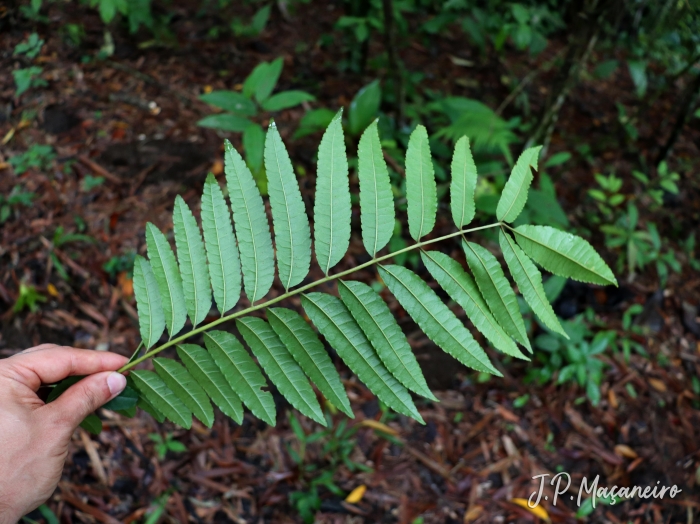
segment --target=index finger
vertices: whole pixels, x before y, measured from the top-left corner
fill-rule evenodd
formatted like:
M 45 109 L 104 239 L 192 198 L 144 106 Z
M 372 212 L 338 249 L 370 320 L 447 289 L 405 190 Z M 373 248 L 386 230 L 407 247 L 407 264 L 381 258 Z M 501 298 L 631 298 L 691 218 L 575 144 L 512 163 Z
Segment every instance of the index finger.
M 88 375 L 100 372 L 117 370 L 129 360 L 125 357 L 114 353 L 58 346 L 38 347 L 27 353 L 19 353 L 0 362 L 0 366 L 9 366 L 10 371 L 14 371 L 16 378 L 35 391 L 43 384 L 49 384 L 57 382 L 69 376 L 82 375 Z

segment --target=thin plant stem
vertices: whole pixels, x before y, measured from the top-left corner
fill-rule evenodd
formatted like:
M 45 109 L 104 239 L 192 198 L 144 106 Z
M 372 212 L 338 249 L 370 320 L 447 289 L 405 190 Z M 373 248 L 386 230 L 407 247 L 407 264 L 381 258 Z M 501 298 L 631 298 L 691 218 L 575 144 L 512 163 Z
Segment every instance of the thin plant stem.
M 454 232 L 437 238 L 419 242 L 397 251 L 371 260 L 348 270 L 328 276 L 278 296 L 267 301 L 227 315 L 192 330 L 176 338 L 170 340 L 164 344 L 146 353 L 142 356 L 128 363 L 118 371 L 122 373 L 168 348 L 182 342 L 192 336 L 206 331 L 215 326 L 267 307 L 317 286 L 349 275 L 357 271 L 389 259 L 403 253 L 440 241 L 468 233 L 500 226 L 500 221 L 489 225 Z

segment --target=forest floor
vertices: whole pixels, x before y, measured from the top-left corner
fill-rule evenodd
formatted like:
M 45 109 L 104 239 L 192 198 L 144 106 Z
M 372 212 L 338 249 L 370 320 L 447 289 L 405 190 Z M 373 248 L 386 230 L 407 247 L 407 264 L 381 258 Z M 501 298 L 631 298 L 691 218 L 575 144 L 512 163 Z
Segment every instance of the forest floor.
M 601 324 L 622 334 L 622 314 L 631 304 L 642 304 L 641 334 L 632 335 L 650 356 L 633 353 L 628 363 L 620 353 L 606 352 L 601 404 L 594 408 L 577 385 L 524 385 L 528 363 L 498 364 L 505 378 L 479 383 L 475 376 L 423 338 L 395 301 L 385 296 L 401 323 L 440 402 L 416 401 L 426 425 L 383 413 L 376 400 L 336 358 L 356 415 L 352 434 L 328 435 L 302 451 L 281 397 L 275 393 L 279 410 L 278 427 L 270 427 L 248 415 L 240 426 L 219 415 L 211 430 L 196 422 L 190 432 L 158 424 L 143 412 L 132 420 L 102 411 L 105 430 L 98 438 L 76 431 L 61 485 L 48 505 L 63 522 L 139 522 L 161 504 L 169 522 L 302 522 L 289 500 L 292 492 L 312 493 L 310 482 L 326 470 L 343 493 L 317 487 L 322 504 L 316 522 L 450 523 L 536 521 L 539 515 L 511 501 L 528 498 L 537 487 L 533 475 L 570 472 L 574 485 L 554 507 L 550 499 L 542 504 L 552 522 L 576 522 L 576 497 L 582 478 L 600 477 L 598 486 L 676 484 L 683 492 L 673 500 L 636 499 L 597 509 L 590 522 L 693 522 L 700 514 L 700 403 L 691 378 L 700 376 L 700 339 L 697 321 L 700 276 L 686 268 L 684 274 L 672 274 L 662 290 L 654 273 L 649 270 L 616 290 L 568 285 L 554 307 L 569 317 L 590 307 Z M 8 194 L 17 183 L 38 197 L 0 227 L 0 357 L 7 357 L 27 347 L 48 342 L 131 354 L 139 340 L 131 282 L 124 270 L 105 271 L 104 264 L 132 251 L 143 252 L 146 221 L 168 230 L 173 200 L 178 193 L 196 209 L 206 172 L 222 175 L 222 141 L 216 132 L 195 126 L 211 109 L 197 99 L 205 87 L 230 88 L 262 60 L 285 56 L 280 87 L 308 89 L 317 95 L 316 107 L 344 107 L 372 76 L 337 72 L 342 49 L 315 46 L 320 34 L 331 31 L 337 12 L 300 13 L 290 22 L 275 13 L 263 36 L 243 42 L 202 39 L 202 19 L 175 19 L 179 48 L 137 48 L 123 35 L 115 34 L 115 53 L 105 61 L 81 61 L 81 52 L 64 42 L 57 31 L 49 32 L 41 59 L 49 85 L 16 98 L 11 74 L 0 75 L 0 100 L 8 110 L 0 116 L 0 194 Z M 605 82 L 581 82 L 566 105 L 552 143 L 553 152 L 588 142 L 597 161 L 593 166 L 579 157 L 554 177 L 559 198 L 574 225 L 583 214 L 583 194 L 594 185 L 593 173 L 612 169 L 626 180 L 639 153 L 622 146 L 614 101 L 633 103 L 628 78 L 618 75 Z M 506 54 L 502 60 L 485 60 L 456 37 L 440 39 L 428 50 L 417 43 L 401 51 L 409 69 L 423 71 L 431 88 L 480 99 L 495 108 L 509 93 L 501 81 L 503 67 L 521 76 L 539 63 Z M 700 184 L 691 167 L 680 183 L 682 190 L 670 214 L 656 216 L 661 232 L 672 223 L 698 231 Z M 295 163 L 312 173 L 317 136 L 290 139 L 304 108 L 284 111 L 276 121 Z M 32 144 L 52 144 L 57 156 L 46 169 L 31 169 L 16 177 L 6 161 Z M 676 93 L 671 89 L 640 127 L 642 149 L 657 147 L 659 129 Z M 80 16 L 87 30 L 84 46 L 100 47 L 103 30 L 96 14 L 83 9 L 56 14 L 63 24 Z M 31 30 L 22 26 L 0 33 L 0 72 L 14 69 L 11 51 Z M 47 298 L 38 311 L 14 314 L 12 308 L 24 279 Z M 689 125 L 673 153 L 698 167 L 700 128 Z M 188 449 L 158 457 L 152 433 L 171 434 Z M 352 267 L 363 251 L 359 238 L 352 238 L 349 254 L 337 270 Z M 542 74 L 529 89 L 535 107 L 542 102 L 548 75 Z M 299 179 L 307 206 L 313 200 L 313 176 Z M 362 484 L 368 489 L 358 503 L 345 502 L 345 496 Z M 90 241 L 62 241 L 60 229 L 90 236 Z M 103 185 L 87 191 L 82 181 L 88 176 L 104 177 Z M 592 241 L 610 263 L 615 261 L 597 234 Z M 322 428 L 301 416 L 301 429 L 308 435 Z M 370 471 L 350 471 L 343 458 L 371 467 Z M 450 55 L 475 62 L 473 68 L 458 66 Z M 368 270 L 357 277 L 368 282 L 377 277 Z M 464 87 L 464 77 L 477 81 L 478 87 Z M 458 257 L 456 244 L 440 247 Z M 450 227 L 439 220 L 435 235 Z M 369 55 L 382 47 L 372 42 Z M 55 259 L 66 269 L 61 277 Z

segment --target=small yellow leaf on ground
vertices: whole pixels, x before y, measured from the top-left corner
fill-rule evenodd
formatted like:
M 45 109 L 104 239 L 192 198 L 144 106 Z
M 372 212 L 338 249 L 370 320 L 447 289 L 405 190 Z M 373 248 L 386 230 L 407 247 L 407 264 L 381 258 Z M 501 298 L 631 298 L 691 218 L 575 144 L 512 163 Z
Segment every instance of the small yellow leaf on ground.
M 546 522 L 550 522 L 549 516 L 546 510 L 540 505 L 534 507 L 530 507 L 527 499 L 519 498 L 513 498 L 510 502 L 520 506 L 531 513 L 535 516 L 546 521 Z
M 620 444 L 615 446 L 614 450 L 616 455 L 632 459 L 636 459 L 638 456 L 634 450 L 628 446 L 623 444 Z
M 467 524 L 476 520 L 482 515 L 483 511 L 483 506 L 476 505 L 468 509 L 464 516 L 463 521 L 464 524 Z
M 662 381 L 658 379 L 653 378 L 649 378 L 648 380 L 650 385 L 655 389 L 660 392 L 666 392 L 667 390 L 666 384 Z
M 222 174 L 224 170 L 224 165 L 222 160 L 220 159 L 216 159 L 212 165 L 210 169 L 211 173 L 215 176 L 218 176 Z
M 376 421 L 372 419 L 366 419 L 361 422 L 360 425 L 374 429 L 388 434 L 393 436 L 397 436 L 398 432 L 394 429 L 380 422 Z
M 49 294 L 50 295 L 54 297 L 58 297 L 59 294 L 55 286 L 51 283 L 50 282 L 47 286 L 47 291 Z
M 124 297 L 131 297 L 133 294 L 133 282 L 131 278 L 129 278 L 126 272 L 122 272 L 118 274 L 117 280 L 118 284 Z
M 213 87 L 210 85 L 205 85 L 203 89 L 204 93 L 207 94 L 211 93 L 213 91 Z
M 611 388 L 608 392 L 608 400 L 610 405 L 613 409 L 617 409 L 619 405 L 616 394 L 615 393 Z
M 6 134 L 3 139 L 0 143 L 5 146 L 13 137 L 15 133 L 15 129 L 13 126 Z
M 359 503 L 362 499 L 367 489 L 366 485 L 360 485 L 351 491 L 351 493 L 346 497 L 345 502 L 352 504 Z

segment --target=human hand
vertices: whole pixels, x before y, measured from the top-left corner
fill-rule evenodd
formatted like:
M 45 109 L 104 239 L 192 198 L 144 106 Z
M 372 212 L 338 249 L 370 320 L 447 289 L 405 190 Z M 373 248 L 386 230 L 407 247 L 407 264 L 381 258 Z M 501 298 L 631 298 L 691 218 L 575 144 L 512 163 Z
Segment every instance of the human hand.
M 24 351 L 0 362 L 0 524 L 13 523 L 46 501 L 54 491 L 60 479 L 72 434 L 84 418 L 120 393 L 126 385 L 125 376 L 115 372 L 128 361 L 118 354 L 44 344 Z M 41 384 L 53 384 L 69 376 L 90 375 L 69 388 L 58 399 L 46 405 L 36 394 Z

